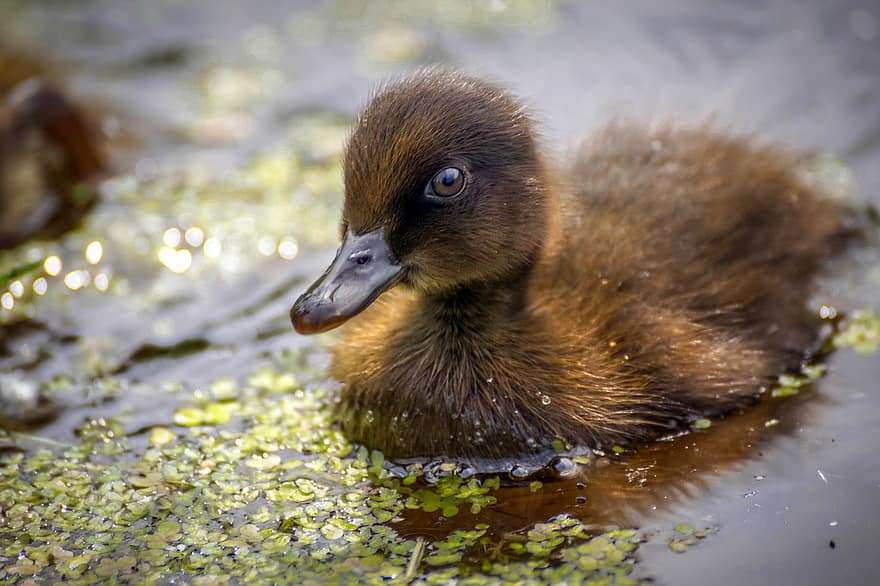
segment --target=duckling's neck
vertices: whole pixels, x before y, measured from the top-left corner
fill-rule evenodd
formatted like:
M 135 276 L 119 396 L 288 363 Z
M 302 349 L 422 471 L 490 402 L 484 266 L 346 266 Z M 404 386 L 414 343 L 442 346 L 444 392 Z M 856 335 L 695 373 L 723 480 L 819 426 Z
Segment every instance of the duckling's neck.
M 562 237 L 564 217 L 560 187 L 554 174 L 542 170 L 538 200 L 541 213 L 531 218 L 529 227 L 534 248 L 528 258 L 518 266 L 508 271 L 502 276 L 484 280 L 477 280 L 437 291 L 422 292 L 420 308 L 428 315 L 438 320 L 439 325 L 447 324 L 455 331 L 467 326 L 473 328 L 479 326 L 498 326 L 497 317 L 508 323 L 525 314 L 528 286 L 543 259 L 558 254 L 563 245 Z
M 545 436 L 553 440 L 559 434 L 553 429 L 538 435 L 533 424 L 546 418 L 546 401 L 555 380 L 562 376 L 540 327 L 530 311 L 527 281 L 537 265 L 530 263 L 503 279 L 472 283 L 441 292 L 402 297 L 400 305 L 389 304 L 394 328 L 370 327 L 377 322 L 363 323 L 336 348 L 334 373 L 344 384 L 339 410 L 340 423 L 350 437 L 377 448 L 391 456 L 419 456 L 441 454 L 464 457 L 543 450 Z M 536 377 L 523 376 L 532 371 L 541 373 Z M 378 313 L 374 318 L 389 317 L 389 313 Z
M 479 281 L 457 286 L 451 289 L 423 294 L 420 300 L 421 309 L 424 315 L 429 317 L 436 327 L 445 329 L 450 335 L 469 336 L 476 336 L 488 329 L 498 328 L 500 318 L 506 322 L 513 320 L 524 311 L 526 296 L 526 285 L 535 263 L 530 262 L 512 274 L 499 279 L 488 281 Z

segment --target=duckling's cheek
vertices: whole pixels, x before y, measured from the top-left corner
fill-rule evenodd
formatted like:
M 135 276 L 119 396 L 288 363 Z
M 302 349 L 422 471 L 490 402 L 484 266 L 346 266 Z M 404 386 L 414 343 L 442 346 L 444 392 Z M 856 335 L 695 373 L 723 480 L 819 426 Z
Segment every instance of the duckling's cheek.
M 465 283 L 482 280 L 486 277 L 485 268 L 487 264 L 487 259 L 464 254 L 460 251 L 453 252 L 439 248 L 434 250 L 416 250 L 407 257 L 408 271 L 408 280 L 415 288 L 427 291 L 434 291 L 450 289 Z

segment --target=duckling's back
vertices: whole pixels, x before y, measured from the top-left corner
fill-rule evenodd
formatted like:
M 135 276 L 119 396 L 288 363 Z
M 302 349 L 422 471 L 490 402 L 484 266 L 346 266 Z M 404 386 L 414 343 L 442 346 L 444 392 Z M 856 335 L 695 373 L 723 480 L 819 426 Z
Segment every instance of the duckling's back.
M 725 412 L 798 362 L 817 335 L 805 311 L 810 282 L 823 257 L 827 256 L 843 231 L 837 208 L 798 178 L 798 157 L 777 146 L 755 146 L 748 140 L 725 137 L 705 128 L 682 130 L 664 128 L 648 132 L 641 128 L 617 125 L 604 131 L 578 153 L 568 175 L 569 186 L 555 246 L 551 246 L 538 282 L 573 292 L 560 302 L 565 308 L 547 319 L 580 320 L 590 345 L 606 340 L 632 368 L 653 380 L 658 393 L 703 412 Z

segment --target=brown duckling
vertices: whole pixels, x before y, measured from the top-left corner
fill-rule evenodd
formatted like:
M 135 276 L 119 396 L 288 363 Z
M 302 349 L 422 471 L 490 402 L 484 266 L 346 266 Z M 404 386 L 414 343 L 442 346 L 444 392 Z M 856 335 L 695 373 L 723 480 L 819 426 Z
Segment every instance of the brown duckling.
M 495 85 L 455 72 L 428 70 L 389 85 L 372 98 L 355 123 L 344 157 L 345 198 L 341 226 L 343 241 L 331 266 L 295 303 L 290 316 L 299 334 L 324 332 L 351 319 L 335 349 L 332 374 L 342 382 L 340 412 L 343 429 L 353 439 L 394 457 L 443 456 L 468 459 L 521 456 L 543 450 L 556 438 L 596 448 L 625 445 L 674 433 L 698 416 L 718 416 L 748 404 L 784 370 L 796 366 L 816 334 L 803 311 L 810 280 L 842 228 L 838 211 L 797 177 L 797 158 L 783 149 L 724 136 L 706 128 L 683 130 L 616 125 L 602 132 L 578 152 L 566 169 L 554 172 L 545 158 L 531 118 L 519 101 Z
M 40 78 L 29 78 L 7 88 L 0 86 L 0 249 L 16 245 L 29 238 L 53 238 L 74 226 L 96 201 L 97 193 L 88 183 L 105 171 L 105 161 L 97 140 L 82 112 L 58 89 Z

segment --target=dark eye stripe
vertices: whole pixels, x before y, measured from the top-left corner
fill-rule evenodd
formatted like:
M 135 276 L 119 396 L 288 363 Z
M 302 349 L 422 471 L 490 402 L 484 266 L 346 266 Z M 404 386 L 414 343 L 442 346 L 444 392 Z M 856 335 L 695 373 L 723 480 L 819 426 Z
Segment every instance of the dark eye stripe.
M 438 172 L 431 181 L 429 187 L 430 193 L 439 197 L 451 197 L 456 195 L 461 192 L 464 186 L 464 174 L 459 168 L 453 167 L 447 167 Z

